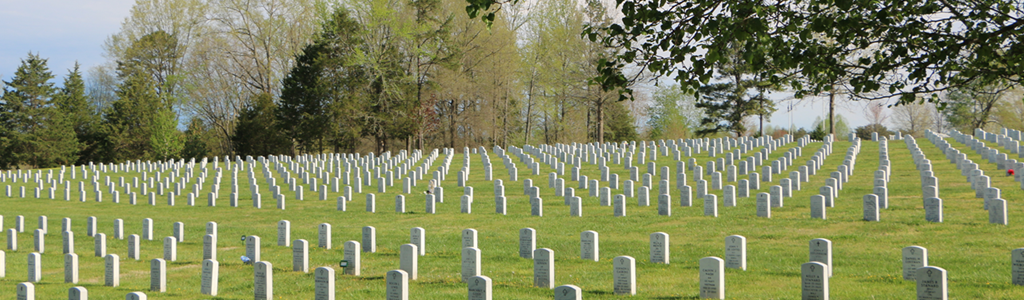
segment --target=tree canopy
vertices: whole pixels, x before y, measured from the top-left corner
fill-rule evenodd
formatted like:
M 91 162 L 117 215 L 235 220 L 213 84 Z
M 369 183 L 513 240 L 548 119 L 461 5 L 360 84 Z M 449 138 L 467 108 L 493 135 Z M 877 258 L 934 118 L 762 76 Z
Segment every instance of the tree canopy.
M 668 1 L 615 0 L 622 15 L 620 23 L 589 27 L 584 33 L 591 39 L 621 50 L 616 56 L 600 65 L 600 75 L 594 78 L 607 89 L 619 89 L 624 100 L 631 92 L 628 85 L 640 76 L 638 72 L 627 74 L 624 70 L 637 66 L 653 75 L 672 77 L 687 91 L 697 92 L 699 87 L 709 83 L 727 57 L 733 43 L 738 45 L 752 66 L 750 72 L 774 84 L 790 88 L 799 96 L 819 94 L 833 89 L 837 81 L 846 77 L 856 97 L 875 99 L 897 97 L 901 103 L 915 102 L 923 95 L 935 101 L 939 92 L 977 80 L 984 82 L 1001 80 L 1019 84 L 1024 67 L 1024 46 L 1020 37 L 1024 32 L 1024 3 L 1018 0 L 936 1 L 926 0 L 798 0 L 792 1 L 702 0 Z M 467 0 L 467 12 L 472 18 L 481 15 L 486 23 L 493 19 L 493 13 L 504 5 L 517 3 L 523 0 Z

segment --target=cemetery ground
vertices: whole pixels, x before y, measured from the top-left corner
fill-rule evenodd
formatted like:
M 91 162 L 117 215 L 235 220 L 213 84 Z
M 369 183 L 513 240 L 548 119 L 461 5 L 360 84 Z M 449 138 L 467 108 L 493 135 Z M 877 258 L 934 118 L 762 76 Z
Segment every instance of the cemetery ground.
M 31 196 L 35 183 L 0 183 L 13 186 L 15 198 L 0 196 L 1 228 L 12 228 L 16 215 L 24 216 L 25 232 L 18 234 L 18 251 L 6 250 L 6 277 L 0 279 L 0 299 L 14 299 L 16 286 L 27 278 L 26 256 L 33 251 L 33 233 L 39 216 L 48 216 L 48 228 L 42 260 L 42 280 L 34 285 L 37 299 L 66 299 L 69 287 L 84 286 L 93 299 L 123 299 L 128 292 L 143 291 L 152 299 L 252 299 L 254 266 L 241 263 L 246 250 L 240 236 L 261 236 L 262 260 L 274 264 L 273 292 L 276 299 L 312 299 L 314 291 L 314 268 L 325 266 L 336 268 L 336 299 L 384 299 L 386 272 L 399 268 L 399 247 L 410 242 L 410 229 L 420 226 L 426 230 L 426 255 L 418 258 L 419 279 L 409 281 L 410 299 L 465 299 L 468 287 L 461 280 L 461 231 L 470 227 L 478 231 L 483 274 L 493 279 L 493 299 L 549 299 L 553 290 L 533 286 L 533 260 L 519 257 L 519 229 L 535 228 L 538 248 L 552 248 L 555 256 L 555 285 L 573 284 L 581 288 L 585 299 L 620 298 L 613 291 L 612 257 L 626 255 L 636 259 L 636 299 L 691 299 L 699 297 L 698 260 L 709 256 L 724 257 L 724 238 L 738 234 L 747 238 L 747 270 L 725 269 L 725 297 L 737 299 L 795 299 L 801 297 L 801 264 L 808 262 L 808 242 L 818 237 L 833 241 L 833 275 L 828 284 L 833 299 L 913 299 L 916 295 L 915 282 L 902 279 L 901 249 L 914 244 L 928 249 L 928 265 L 947 269 L 950 299 L 1024 299 L 1024 287 L 1011 285 L 1010 250 L 1024 246 L 1020 184 L 962 144 L 946 139 L 982 167 L 1008 202 L 1009 225 L 989 224 L 988 214 L 961 172 L 928 140 L 920 137 L 918 144 L 933 164 L 943 202 L 943 223 L 926 222 L 919 173 L 904 141 L 888 141 L 891 166 L 887 209 L 880 210 L 880 222 L 863 221 L 863 196 L 872 193 L 873 173 L 879 166 L 878 142 L 863 141 L 854 172 L 823 220 L 811 218 L 809 199 L 841 163 L 851 141 L 835 142 L 822 167 L 766 219 L 756 215 L 755 197 L 804 163 L 822 146 L 822 142 L 810 142 L 789 168 L 745 197 L 737 197 L 737 207 L 723 207 L 722 190 L 710 190 L 719 197 L 718 217 L 704 216 L 704 201 L 694 196 L 693 207 L 680 207 L 675 175 L 671 176 L 672 216 L 658 215 L 656 182 L 651 191 L 651 206 L 638 206 L 636 197 L 628 198 L 625 217 L 614 217 L 612 206 L 603 206 L 583 188 L 575 191 L 583 200 L 583 217 L 571 217 L 570 209 L 547 183 L 551 167 L 542 163 L 540 175 L 534 175 L 518 161 L 519 181 L 510 181 L 500 157 L 490 151 L 494 178 L 504 181 L 508 215 L 495 214 L 494 183 L 484 180 L 480 154 L 472 154 L 468 185 L 475 188 L 471 214 L 459 213 L 463 188 L 456 185 L 456 173 L 462 168 L 463 150 L 456 151 L 450 170 L 442 184 L 445 198 L 434 215 L 423 212 L 428 172 L 406 198 L 406 213 L 394 212 L 394 198 L 402 192 L 401 178 L 384 193 L 377 193 L 376 183 L 353 196 L 344 212 L 335 210 L 338 193 L 329 193 L 325 202 L 306 187 L 304 202 L 288 191 L 286 210 L 277 209 L 259 170 L 256 177 L 264 195 L 262 209 L 252 208 L 244 172 L 239 172 L 239 207 L 229 207 L 230 178 L 224 178 L 216 207 L 207 207 L 208 183 L 192 207 L 179 195 L 176 206 L 168 206 L 166 196 L 157 197 L 157 206 L 149 206 L 147 197 L 140 196 L 137 205 L 131 205 L 122 193 L 120 203 L 94 201 L 91 191 L 86 202 L 77 201 L 77 180 L 72 180 L 74 198 L 66 202 L 60 187 L 55 201 Z M 200 294 L 203 236 L 209 221 L 218 222 L 219 295 L 215 297 Z M 178 243 L 177 262 L 167 262 L 167 293 L 150 292 L 150 259 L 163 257 L 163 237 L 171 236 L 173 222 L 185 223 L 184 240 Z M 86 235 L 86 218 L 97 217 L 97 232 L 107 233 L 107 252 L 120 255 L 120 287 L 104 287 L 104 259 L 93 256 L 93 238 Z M 360 241 L 363 226 L 375 226 L 377 253 L 361 253 L 361 276 L 344 275 L 339 267 L 345 241 Z M 80 267 L 78 284 L 65 283 L 60 219 L 71 218 Z M 291 221 L 290 240 L 309 240 L 309 273 L 292 271 L 292 247 L 277 246 L 277 222 Z M 141 241 L 141 260 L 127 259 L 127 240 L 116 240 L 111 232 L 115 218 L 124 220 L 124 236 L 141 233 L 143 218 L 154 219 L 154 239 Z M 649 258 L 649 237 L 659 231 L 670 235 L 670 264 L 653 264 Z M 597 262 L 580 259 L 580 233 L 589 229 L 599 232 L 600 258 Z M 543 217 L 531 216 L 529 199 L 523 194 L 523 179 L 532 179 L 544 200 Z M 331 223 L 332 250 L 317 247 L 318 225 Z M 631 174 L 620 164 L 608 164 L 620 179 L 618 194 Z M 599 179 L 600 173 L 596 164 L 584 163 L 580 174 Z M 376 193 L 376 213 L 365 211 L 365 193 Z M 658 153 L 657 167 L 668 166 L 675 173 L 676 160 Z M 782 145 L 764 161 L 768 165 L 797 143 Z M 700 167 L 715 158 L 693 152 Z M 567 187 L 577 187 L 567 169 L 562 177 Z M 132 172 L 110 175 L 113 180 L 141 175 Z M 26 198 L 17 197 L 18 186 L 28 185 Z M 442 152 L 429 170 L 435 170 L 445 156 Z M 687 171 L 687 185 L 694 186 L 692 171 Z

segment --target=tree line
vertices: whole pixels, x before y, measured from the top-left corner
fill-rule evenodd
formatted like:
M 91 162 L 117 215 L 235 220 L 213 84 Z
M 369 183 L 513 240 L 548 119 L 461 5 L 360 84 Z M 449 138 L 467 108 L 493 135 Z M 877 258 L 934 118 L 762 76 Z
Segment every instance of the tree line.
M 42 55 L 29 53 L 0 94 L 0 167 L 7 168 L 230 155 L 253 155 L 385 151 L 420 148 L 615 141 L 650 139 L 759 135 L 887 132 L 883 115 L 868 116 L 872 124 L 853 130 L 831 108 L 851 100 L 874 100 L 889 95 L 907 104 L 897 107 L 888 125 L 913 135 L 926 129 L 1020 127 L 1024 109 L 1019 86 L 1006 68 L 972 70 L 973 80 L 945 76 L 942 84 L 921 83 L 902 76 L 893 81 L 877 76 L 905 72 L 907 66 L 878 63 L 887 70 L 870 70 L 872 61 L 859 59 L 868 50 L 807 57 L 784 51 L 802 47 L 816 50 L 845 49 L 840 34 L 855 34 L 854 23 L 831 24 L 851 30 L 830 32 L 827 27 L 787 27 L 776 30 L 755 24 L 776 24 L 803 15 L 750 14 L 752 6 L 772 12 L 772 5 L 724 1 L 744 16 L 717 11 L 706 18 L 697 15 L 708 1 L 687 2 L 667 10 L 653 2 L 586 0 L 517 1 L 496 10 L 488 0 L 452 0 L 218 0 L 137 0 L 121 27 L 102 45 L 110 62 L 84 71 L 75 66 L 58 86 Z M 776 110 L 778 92 L 791 92 L 829 103 L 830 112 L 808 129 L 773 127 L 767 120 Z M 842 9 L 808 17 L 843 19 Z M 985 50 L 986 57 L 1005 58 L 1010 52 Z M 950 59 L 969 52 L 941 49 Z M 899 54 L 903 57 L 928 58 L 924 52 Z M 873 92 L 894 81 L 889 94 Z M 899 88 L 920 85 L 920 93 Z M 928 100 L 913 104 L 908 95 Z M 789 39 L 795 34 L 814 39 Z M 751 36 L 734 28 L 749 28 Z M 955 65 L 941 60 L 942 68 Z M 471 18 L 482 14 L 484 22 Z

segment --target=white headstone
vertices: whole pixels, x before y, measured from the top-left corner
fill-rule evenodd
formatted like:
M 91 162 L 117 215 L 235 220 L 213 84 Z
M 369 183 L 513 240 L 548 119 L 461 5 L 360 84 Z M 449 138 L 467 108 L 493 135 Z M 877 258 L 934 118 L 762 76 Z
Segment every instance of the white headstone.
M 202 261 L 201 282 L 201 294 L 213 296 L 216 296 L 218 292 L 219 270 L 219 261 L 207 259 Z
M 822 263 L 812 261 L 801 265 L 801 279 L 802 300 L 829 300 L 829 288 L 828 284 L 829 278 L 828 271 L 829 267 Z
M 74 284 L 78 283 L 79 276 L 78 275 L 78 256 L 73 253 L 69 253 L 64 255 L 64 282 Z
M 166 270 L 166 261 L 158 258 L 151 260 L 151 269 L 150 274 L 151 278 L 150 283 L 150 291 L 164 293 L 162 292 L 166 292 L 166 281 L 167 277 Z
M 536 230 L 529 228 L 524 228 L 519 231 L 519 253 L 520 257 L 525 258 L 532 259 L 535 257 L 533 255 L 535 250 L 536 244 Z
M 725 299 L 725 283 L 724 262 L 721 258 L 715 257 L 706 257 L 699 260 L 700 299 Z
M 309 244 L 307 240 L 302 239 L 298 239 L 293 242 L 292 249 L 293 261 L 293 271 L 305 273 L 308 273 L 309 267 Z
M 416 280 L 418 277 L 418 258 L 419 256 L 418 252 L 417 245 L 413 244 L 404 244 L 400 246 L 400 269 L 406 272 L 410 280 Z
M 635 259 L 629 256 L 620 256 L 613 259 L 614 289 L 614 293 L 617 295 L 636 295 L 636 274 Z
M 315 281 L 315 300 L 335 300 L 335 270 L 329 267 L 319 267 L 314 271 Z
M 914 281 L 916 277 L 916 269 L 923 267 L 928 266 L 928 262 L 927 249 L 919 246 L 909 246 L 902 249 L 902 257 L 903 279 Z
M 343 259 L 348 262 L 348 266 L 343 269 L 343 274 L 350 275 L 359 276 L 361 272 L 361 268 L 360 261 L 361 251 L 359 242 L 353 241 L 349 241 L 344 244 L 344 254 Z
M 653 263 L 657 263 L 670 264 L 670 254 L 669 250 L 670 246 L 670 238 L 668 234 L 663 232 L 655 232 L 650 235 L 650 261 Z
M 735 269 L 746 270 L 746 239 L 744 236 L 736 235 L 725 237 L 725 266 L 728 268 Z
M 932 266 L 917 268 L 915 276 L 917 284 L 917 300 L 948 300 L 948 292 L 947 271 L 941 268 Z
M 254 299 L 261 300 L 273 300 L 273 265 L 269 262 L 261 261 L 254 264 Z
M 550 289 L 554 288 L 555 273 L 554 256 L 554 251 L 547 248 L 543 248 L 539 249 L 536 249 L 533 254 L 534 266 L 534 286 L 537 287 Z
M 462 281 L 472 283 L 470 279 L 481 274 L 481 249 L 474 247 L 462 247 L 461 266 Z
M 599 236 L 598 232 L 589 230 L 581 233 L 580 241 L 581 247 L 581 259 L 595 261 L 599 261 Z
M 479 276 L 473 276 L 467 280 L 468 284 L 468 300 L 492 300 L 492 280 L 486 276 L 481 275 Z
M 832 242 L 827 239 L 817 238 L 819 239 L 814 239 L 809 242 L 809 261 L 823 263 L 827 268 L 826 273 L 830 278 L 833 273 L 831 268 L 832 266 Z
M 386 273 L 386 300 L 408 300 L 409 298 L 408 286 L 409 276 L 404 270 L 392 270 Z
M 106 286 L 115 287 L 119 286 L 120 269 L 119 268 L 119 259 L 118 255 L 114 254 L 109 254 L 104 257 L 105 265 L 105 276 L 104 285 Z

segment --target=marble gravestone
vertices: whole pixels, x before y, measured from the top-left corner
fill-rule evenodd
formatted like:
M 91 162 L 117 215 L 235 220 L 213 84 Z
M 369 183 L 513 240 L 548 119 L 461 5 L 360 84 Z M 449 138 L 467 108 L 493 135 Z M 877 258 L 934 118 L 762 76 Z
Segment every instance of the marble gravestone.
M 533 259 L 535 257 L 533 255 L 535 250 L 536 244 L 536 230 L 531 228 L 524 228 L 519 231 L 519 254 L 521 258 Z
M 546 248 L 535 249 L 533 256 L 534 264 L 534 286 L 537 287 L 550 289 L 554 288 L 555 273 L 554 256 L 554 250 Z
M 699 290 L 700 298 L 705 299 L 725 299 L 725 283 L 724 260 L 717 257 L 706 257 L 699 260 Z
M 580 255 L 581 259 L 595 261 L 599 261 L 599 236 L 598 232 L 589 230 L 581 233 L 580 242 L 581 246 L 581 250 Z
M 613 259 L 613 290 L 616 295 L 636 295 L 636 268 L 635 259 L 629 256 L 620 256 Z
M 210 260 L 208 259 L 203 261 L 202 265 L 201 280 L 201 294 L 213 296 L 216 296 L 218 292 L 219 268 L 219 263 L 215 260 Z
M 746 270 L 746 239 L 744 236 L 736 235 L 725 237 L 725 268 Z
M 814 262 L 819 262 L 825 265 L 826 269 L 825 271 L 828 277 L 832 277 L 832 242 L 827 239 L 817 238 L 819 239 L 814 239 L 809 242 L 809 261 Z
M 902 261 L 903 279 L 913 281 L 915 280 L 916 270 L 923 267 L 928 266 L 928 262 L 927 249 L 919 246 L 909 246 L 902 249 Z
M 655 263 L 670 264 L 670 254 L 669 250 L 670 246 L 670 238 L 668 234 L 663 232 L 655 232 L 650 235 L 650 259 L 651 263 Z
M 948 292 L 947 271 L 941 268 L 932 266 L 917 268 L 915 276 L 917 291 L 917 300 L 948 300 Z
M 801 282 L 802 300 L 829 300 L 829 288 L 828 284 L 829 280 L 828 270 L 828 266 L 820 262 L 816 262 L 812 261 L 801 265 Z

